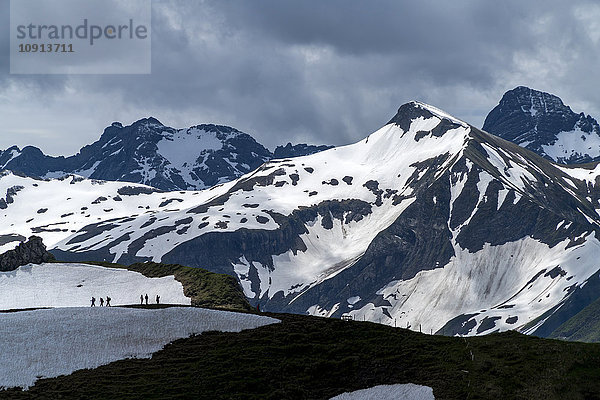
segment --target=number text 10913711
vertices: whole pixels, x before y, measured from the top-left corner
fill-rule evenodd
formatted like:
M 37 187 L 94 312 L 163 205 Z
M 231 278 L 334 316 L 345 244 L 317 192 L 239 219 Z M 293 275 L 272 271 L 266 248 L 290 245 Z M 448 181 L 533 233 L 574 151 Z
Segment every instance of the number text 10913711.
M 74 52 L 72 43 L 42 44 L 38 44 L 20 43 L 19 46 L 19 52 L 22 53 L 72 53 Z

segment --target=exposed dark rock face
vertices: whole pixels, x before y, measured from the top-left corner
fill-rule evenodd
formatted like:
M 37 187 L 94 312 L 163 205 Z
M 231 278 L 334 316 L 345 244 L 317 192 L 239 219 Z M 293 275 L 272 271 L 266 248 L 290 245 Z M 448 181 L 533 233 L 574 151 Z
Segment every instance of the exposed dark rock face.
M 31 236 L 27 241 L 19 244 L 14 250 L 10 250 L 0 255 L 0 271 L 11 271 L 21 266 L 31 263 L 38 264 L 53 261 L 54 259 L 53 255 L 47 251 L 40 237 L 36 236 Z
M 595 119 L 583 113 L 574 113 L 558 96 L 521 86 L 505 93 L 500 102 L 487 116 L 483 126 L 483 130 L 525 147 L 548 159 L 561 163 L 582 163 L 600 160 L 600 148 L 599 144 L 600 127 Z M 564 143 L 559 139 L 559 134 L 570 139 Z
M 411 102 L 403 105 L 399 108 L 396 114 L 387 124 L 394 124 L 406 131 L 409 129 L 411 124 L 414 119 L 421 117 L 425 119 L 430 118 L 434 116 L 430 111 L 424 108 L 416 106 L 416 102 Z
M 71 158 L 46 156 L 40 149 L 33 146 L 27 146 L 20 150 L 17 146 L 13 146 L 4 151 L 0 151 L 0 168 L 5 169 L 9 169 L 16 172 L 21 172 L 28 175 L 35 176 L 42 176 L 50 171 L 64 171 L 65 166 L 69 166 L 72 170 L 75 166 L 72 163 Z
M 287 158 L 303 156 L 312 154 L 326 150 L 334 147 L 335 146 L 323 145 L 316 145 L 302 144 L 304 143 L 293 145 L 289 142 L 284 146 L 277 146 L 272 156 L 277 159 L 283 158 Z
M 477 333 L 481 333 L 492 329 L 495 327 L 495 321 L 496 321 L 501 318 L 499 317 L 485 317 L 480 324 L 477 330 Z
M 7 188 L 6 193 L 4 198 L 0 198 L 0 209 L 4 209 L 8 208 L 9 204 L 11 204 L 14 202 L 14 198 L 17 194 L 17 193 L 23 189 L 23 187 L 21 186 L 12 186 L 12 187 Z
M 18 234 L 7 234 L 3 235 L 0 235 L 0 245 L 2 245 L 13 242 L 22 242 L 26 240 L 26 237 L 23 236 Z
M 472 329 L 476 327 L 477 323 L 472 317 L 476 316 L 478 314 L 468 314 L 466 315 L 460 315 L 452 319 L 445 324 L 436 334 L 451 336 L 458 335 L 465 335 L 469 333 Z
M 117 190 L 118 195 L 129 196 L 134 196 L 142 194 L 150 194 L 156 192 L 157 190 L 150 188 L 139 187 L 129 186 L 123 186 Z

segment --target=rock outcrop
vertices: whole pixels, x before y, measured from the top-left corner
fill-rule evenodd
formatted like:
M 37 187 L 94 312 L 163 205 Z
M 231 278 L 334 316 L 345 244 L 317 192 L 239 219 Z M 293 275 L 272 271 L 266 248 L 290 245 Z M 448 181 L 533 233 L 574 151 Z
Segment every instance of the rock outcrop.
M 10 250 L 0 255 L 0 271 L 11 271 L 21 266 L 31 263 L 38 264 L 55 260 L 54 256 L 46 250 L 46 248 L 41 238 L 37 236 L 31 236 L 27 241 L 19 244 L 14 250 Z
M 326 150 L 335 147 L 328 145 L 314 145 L 306 144 L 302 143 L 294 145 L 289 142 L 284 146 L 277 146 L 273 154 L 273 158 L 277 159 L 288 158 L 303 156 L 312 154 Z

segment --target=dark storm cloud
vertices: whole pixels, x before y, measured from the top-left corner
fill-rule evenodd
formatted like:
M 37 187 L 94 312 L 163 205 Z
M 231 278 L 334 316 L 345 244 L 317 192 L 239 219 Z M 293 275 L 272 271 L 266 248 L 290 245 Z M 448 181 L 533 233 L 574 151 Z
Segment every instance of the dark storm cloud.
M 344 144 L 361 138 L 385 123 L 402 103 L 414 99 L 426 101 L 479 126 L 505 90 L 521 84 L 556 93 L 576 109 L 600 116 L 600 92 L 594 89 L 600 81 L 598 58 L 600 8 L 592 2 L 522 1 L 485 2 L 481 1 L 305 1 L 153 1 L 153 51 L 152 74 L 147 76 L 7 76 L 8 62 L 3 60 L 2 87 L 26 87 L 24 98 L 13 103 L 11 109 L 19 111 L 18 101 L 52 99 L 49 109 L 61 123 L 51 124 L 54 128 L 64 126 L 63 132 L 45 137 L 72 136 L 77 132 L 71 151 L 99 135 L 101 127 L 116 119 L 126 122 L 151 114 L 168 124 L 180 127 L 205 122 L 228 124 L 248 132 L 268 146 L 299 140 L 321 143 Z M 5 112 L 0 117 L 34 128 L 36 121 L 24 115 L 8 117 Z M 40 139 L 38 144 L 48 148 L 54 141 Z M 0 45 L 7 51 L 8 41 L 3 37 Z
M 235 11 L 241 12 L 238 16 L 239 21 L 250 24 L 249 28 L 263 31 L 268 36 L 277 37 L 291 44 L 323 44 L 333 46 L 340 52 L 356 55 L 377 53 L 386 55 L 401 53 L 407 56 L 431 56 L 430 52 L 439 52 L 446 55 L 473 50 L 480 51 L 485 38 L 502 47 L 507 47 L 513 34 L 527 30 L 527 25 L 523 23 L 529 16 L 523 14 L 523 10 L 505 2 L 498 4 L 483 3 L 479 1 L 432 2 L 424 1 L 419 3 L 394 1 L 386 2 L 384 7 L 377 7 L 377 3 L 350 1 L 308 1 L 295 3 L 291 8 L 287 2 L 270 1 L 265 8 L 242 8 L 243 2 L 227 2 L 229 15 L 233 15 Z

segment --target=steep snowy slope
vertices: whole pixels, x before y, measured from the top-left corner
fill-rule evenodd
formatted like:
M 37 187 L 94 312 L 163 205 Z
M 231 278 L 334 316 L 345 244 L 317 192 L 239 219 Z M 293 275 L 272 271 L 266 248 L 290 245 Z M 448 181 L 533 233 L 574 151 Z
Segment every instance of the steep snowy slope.
M 208 201 L 221 190 L 226 190 L 227 185 L 200 192 L 189 191 L 163 192 L 148 186 L 86 179 L 79 176 L 69 175 L 59 179 L 42 180 L 18 175 L 5 171 L 0 173 L 0 214 L 3 223 L 0 235 L 0 253 L 13 248 L 19 242 L 33 234 L 40 236 L 48 248 L 52 248 L 56 243 L 88 226 L 99 226 L 96 232 L 88 231 L 89 236 L 102 233 L 101 227 L 113 226 L 111 222 L 117 220 L 123 223 L 131 222 L 143 214 L 153 214 L 160 211 L 168 215 L 202 202 Z M 108 240 L 97 236 L 96 240 Z
M 483 126 L 484 130 L 525 147 L 550 160 L 566 164 L 587 162 L 600 160 L 600 127 L 595 119 L 588 115 L 573 112 L 570 107 L 564 104 L 560 98 L 554 95 L 521 86 L 506 92 L 498 105 L 488 115 Z
M 121 188 L 115 183 L 52 181 L 36 182 L 10 175 L 0 178 L 0 193 L 7 193 L 3 239 L 33 233 L 32 227 L 49 226 L 36 230 L 59 259 L 76 261 L 93 259 L 122 262 L 152 260 L 200 267 L 237 276 L 249 300 L 263 309 L 333 316 L 349 313 L 356 318 L 451 334 L 479 334 L 501 329 L 519 329 L 540 334 L 566 321 L 570 313 L 582 308 L 600 279 L 595 255 L 599 253 L 600 193 L 593 169 L 559 167 L 516 145 L 479 130 L 428 105 L 414 102 L 403 105 L 389 123 L 358 143 L 292 159 L 275 160 L 234 181 L 207 191 L 139 194 L 115 200 Z M 46 220 L 26 222 L 42 206 Z M 92 201 L 102 192 L 107 199 L 100 206 Z M 66 201 L 69 190 L 82 193 Z M 84 212 L 66 216 L 70 209 Z M 24 188 L 13 194 L 15 185 Z

